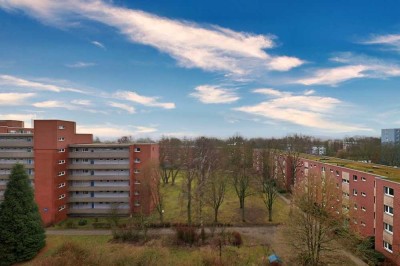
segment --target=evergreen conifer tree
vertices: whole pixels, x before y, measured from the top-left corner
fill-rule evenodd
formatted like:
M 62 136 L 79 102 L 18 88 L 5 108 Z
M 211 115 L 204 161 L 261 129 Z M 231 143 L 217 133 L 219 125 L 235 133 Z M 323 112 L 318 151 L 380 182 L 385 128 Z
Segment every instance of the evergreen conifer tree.
M 34 195 L 32 187 L 29 184 L 28 176 L 22 164 L 16 164 L 13 168 L 4 195 L 4 200 L 0 205 L 0 266 L 13 264 L 18 262 L 32 259 L 45 245 L 45 233 L 42 224 L 41 216 L 40 216 L 37 205 L 34 200 Z

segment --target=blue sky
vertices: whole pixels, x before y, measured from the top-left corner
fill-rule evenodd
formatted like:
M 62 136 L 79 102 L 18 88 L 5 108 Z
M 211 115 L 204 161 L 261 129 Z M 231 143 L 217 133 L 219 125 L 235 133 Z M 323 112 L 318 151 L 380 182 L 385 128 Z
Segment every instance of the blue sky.
M 190 137 L 201 135 L 224 137 L 239 133 L 247 137 L 278 137 L 294 133 L 331 137 L 355 135 L 379 136 L 381 128 L 400 127 L 400 22 L 398 15 L 400 4 L 396 1 L 332 1 L 191 1 L 186 0 L 154 1 L 13 0 L 0 0 L 0 119 L 17 119 L 26 121 L 29 126 L 31 119 L 60 119 L 77 121 L 79 132 L 93 133 L 103 139 L 110 139 L 125 135 L 157 138 L 163 135 L 186 136 Z

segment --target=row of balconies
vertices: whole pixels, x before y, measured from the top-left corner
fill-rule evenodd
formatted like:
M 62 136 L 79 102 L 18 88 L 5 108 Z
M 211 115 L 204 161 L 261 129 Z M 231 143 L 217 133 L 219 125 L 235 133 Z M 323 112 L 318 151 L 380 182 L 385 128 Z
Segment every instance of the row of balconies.
M 129 186 L 129 181 L 105 180 L 100 180 L 96 181 L 73 181 L 68 185 L 75 187 L 114 187 Z
M 69 158 L 74 158 L 72 159 L 79 158 L 91 158 L 95 159 L 100 158 L 129 158 L 129 151 L 123 151 L 125 150 L 121 151 L 113 151 L 93 152 L 70 152 L 69 154 Z
M 125 186 L 116 186 L 110 185 L 108 186 L 84 186 L 86 187 L 78 186 L 69 186 L 69 191 L 130 191 L 130 189 L 129 185 Z

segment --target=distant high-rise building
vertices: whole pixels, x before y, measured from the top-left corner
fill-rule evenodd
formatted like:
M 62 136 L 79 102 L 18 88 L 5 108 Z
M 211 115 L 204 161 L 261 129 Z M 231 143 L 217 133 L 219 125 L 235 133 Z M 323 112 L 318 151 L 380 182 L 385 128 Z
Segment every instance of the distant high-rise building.
M 381 143 L 384 144 L 400 144 L 400 128 L 396 128 L 394 129 L 382 129 L 381 134 Z

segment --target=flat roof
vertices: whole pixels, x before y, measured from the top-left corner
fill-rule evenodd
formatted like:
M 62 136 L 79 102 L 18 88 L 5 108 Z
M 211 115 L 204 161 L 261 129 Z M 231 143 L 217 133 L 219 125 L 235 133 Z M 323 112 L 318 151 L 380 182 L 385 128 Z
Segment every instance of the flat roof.
M 360 171 L 382 177 L 382 178 L 397 182 L 400 182 L 400 170 L 399 168 L 383 165 L 372 163 L 367 163 L 349 160 L 331 157 L 325 156 L 318 156 L 306 154 L 301 154 L 302 158 L 313 160 L 318 162 L 325 163 L 335 166 L 343 167 Z

